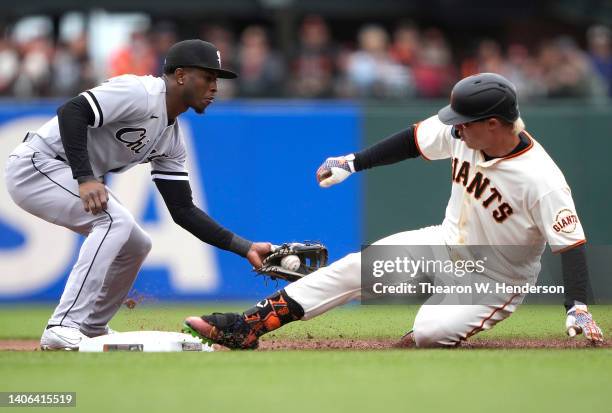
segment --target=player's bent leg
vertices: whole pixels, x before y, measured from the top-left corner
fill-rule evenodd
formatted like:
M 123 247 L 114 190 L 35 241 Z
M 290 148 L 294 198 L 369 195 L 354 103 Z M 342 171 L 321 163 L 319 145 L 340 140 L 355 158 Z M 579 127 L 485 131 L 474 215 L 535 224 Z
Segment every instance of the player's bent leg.
M 185 321 L 183 331 L 199 337 L 231 348 L 252 349 L 257 347 L 259 337 L 292 321 L 310 319 L 332 308 L 360 296 L 361 287 L 360 276 L 360 253 L 354 253 L 318 270 L 278 291 L 241 314 L 234 313 L 205 315 L 201 317 L 188 317 Z
M 285 293 L 303 308 L 304 316 L 300 318 L 305 321 L 309 320 L 347 302 L 361 297 L 361 253 L 352 253 L 333 263 L 316 271 L 284 288 Z M 375 245 L 394 245 L 407 247 L 406 253 L 410 253 L 409 247 L 413 245 L 442 245 L 444 241 L 440 225 L 394 234 L 375 242 Z
M 88 317 L 92 310 L 112 264 L 128 239 L 136 222 L 129 212 L 112 197 L 109 200 L 107 210 L 93 218 L 91 222 L 86 222 L 88 217 L 76 222 L 79 230 L 90 224 L 91 226 L 86 238 L 81 247 L 78 258 L 69 276 L 59 304 L 49 321 L 49 325 L 65 325 L 79 328 L 84 320 Z
M 90 313 L 111 264 L 129 237 L 135 224 L 133 217 L 117 200 L 110 195 L 107 210 L 97 215 L 85 212 L 78 191 L 78 184 L 72 177 L 72 173 L 68 165 L 23 144 L 7 166 L 7 188 L 15 203 L 28 212 L 47 221 L 70 229 L 87 237 L 80 250 L 79 256 L 69 276 L 59 304 L 49 322 L 50 326 L 57 325 L 79 329 L 81 323 Z
M 82 323 L 80 329 L 85 335 L 91 337 L 108 334 L 108 323 L 120 308 L 128 294 L 137 276 L 142 264 L 146 258 L 152 247 L 152 242 L 150 237 L 138 224 L 134 223 L 131 233 L 108 270 L 101 289 L 95 301 L 93 308 L 88 316 Z
M 297 281 L 286 286 L 284 292 L 303 308 L 304 314 L 301 320 L 306 321 L 311 319 L 347 302 L 361 297 L 361 252 L 349 254 L 326 267 L 320 269 Z M 416 230 L 403 232 L 391 235 L 375 242 L 375 245 L 389 245 L 406 246 L 408 255 L 410 253 L 409 246 L 414 245 L 440 245 L 444 243 L 440 226 L 434 226 Z
M 424 305 L 420 308 L 414 321 L 413 336 L 416 346 L 429 348 L 434 347 L 453 347 L 479 332 L 493 328 L 496 324 L 511 316 L 522 301 L 524 295 L 516 294 L 511 296 L 504 302 L 494 305 Z
M 353 253 L 327 266 L 322 268 L 291 284 L 256 305 L 242 314 L 216 314 L 200 317 L 188 317 L 185 321 L 184 331 L 232 348 L 252 348 L 257 346 L 257 341 L 260 336 L 295 320 L 309 320 L 335 307 L 361 296 L 361 253 Z M 380 241 L 384 245 L 428 245 L 442 242 L 439 227 L 430 227 L 425 229 L 395 234 Z

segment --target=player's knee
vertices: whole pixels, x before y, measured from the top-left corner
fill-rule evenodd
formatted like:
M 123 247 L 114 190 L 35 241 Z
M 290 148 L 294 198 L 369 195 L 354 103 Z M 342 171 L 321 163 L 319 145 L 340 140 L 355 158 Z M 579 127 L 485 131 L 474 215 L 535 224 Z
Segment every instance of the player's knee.
M 152 248 L 152 240 L 151 238 L 146 232 L 142 231 L 142 237 L 141 241 L 140 246 L 141 251 L 144 256 L 148 255 Z
M 114 241 L 123 244 L 129 240 L 133 230 L 137 225 L 133 217 L 129 212 L 121 210 L 112 210 L 111 211 L 107 211 L 98 215 L 93 229 L 97 227 L 104 228 L 113 234 Z
M 137 225 L 134 225 L 132 232 L 128 241 L 130 244 L 130 252 L 136 256 L 142 257 L 147 256 L 150 251 L 152 247 L 152 241 L 150 236 L 143 230 Z

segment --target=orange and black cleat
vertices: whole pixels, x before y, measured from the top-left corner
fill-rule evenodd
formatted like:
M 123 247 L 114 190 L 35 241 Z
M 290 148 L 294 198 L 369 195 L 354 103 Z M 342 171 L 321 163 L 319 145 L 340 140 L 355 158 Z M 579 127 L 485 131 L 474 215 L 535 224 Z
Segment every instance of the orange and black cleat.
M 200 317 L 195 316 L 189 317 L 185 320 L 182 331 L 187 334 L 197 337 L 210 344 L 216 343 L 232 349 L 256 349 L 258 346 L 258 337 L 246 320 L 244 316 L 236 313 L 214 313 L 211 315 L 207 315 Z

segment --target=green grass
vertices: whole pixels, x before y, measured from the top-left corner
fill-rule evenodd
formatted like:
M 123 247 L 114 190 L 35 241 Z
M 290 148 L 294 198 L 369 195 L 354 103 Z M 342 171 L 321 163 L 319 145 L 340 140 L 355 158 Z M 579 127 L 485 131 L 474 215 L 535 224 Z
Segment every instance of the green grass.
M 346 338 L 398 338 L 411 328 L 418 306 L 368 306 L 350 305 L 329 312 L 313 320 L 306 322 L 295 322 L 269 335 L 274 338 L 292 338 L 305 339 L 308 335 L 320 338 L 337 338 L 341 335 Z M 209 304 L 203 305 L 141 305 L 132 310 L 122 309 L 112 321 L 111 326 L 118 331 L 155 330 L 180 331 L 183 319 L 189 315 L 199 315 L 216 311 L 244 311 L 250 304 Z M 562 306 L 525 305 L 518 308 L 516 313 L 492 330 L 481 334 L 476 337 L 496 338 L 527 337 L 525 338 L 562 337 L 565 315 Z M 39 338 L 52 310 L 51 306 L 1 306 L 0 311 L 0 339 L 13 338 Z M 591 306 L 590 309 L 601 328 L 606 332 L 612 332 L 612 306 Z
M 208 354 L 178 353 L 164 354 L 110 353 L 101 354 L 0 352 L 0 391 L 77 391 L 77 407 L 67 411 L 104 412 L 181 412 L 186 411 L 221 412 L 279 410 L 289 413 L 308 412 L 351 412 L 394 411 L 437 412 L 583 411 L 586 405 L 592 411 L 611 411 L 612 398 L 604 389 L 612 386 L 612 349 L 540 350 L 472 350 L 334 351 L 223 352 Z M 396 306 L 382 307 L 351 306 L 330 312 L 312 321 L 294 323 L 275 333 L 276 338 L 304 338 L 308 335 L 324 338 L 397 338 L 410 327 L 417 308 Z M 112 323 L 112 327 L 122 331 L 144 329 L 178 330 L 184 316 L 218 310 L 241 310 L 244 305 L 202 306 L 144 306 L 131 310 L 122 310 Z M 534 337 L 562 337 L 564 317 L 560 306 L 523 306 L 513 316 L 485 335 L 489 338 Z M 0 307 L 0 338 L 38 338 L 50 311 L 50 307 Z M 612 306 L 593 306 L 592 311 L 605 332 L 612 331 Z

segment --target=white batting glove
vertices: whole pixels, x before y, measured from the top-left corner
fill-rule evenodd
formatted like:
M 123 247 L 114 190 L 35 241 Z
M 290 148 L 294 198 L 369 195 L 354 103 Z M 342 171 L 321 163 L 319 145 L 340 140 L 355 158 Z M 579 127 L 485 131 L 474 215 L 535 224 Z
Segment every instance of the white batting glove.
M 353 153 L 348 155 L 339 157 L 331 157 L 326 159 L 316 172 L 317 180 L 322 188 L 326 188 L 344 181 L 350 175 L 355 172 L 354 163 L 355 157 Z
M 567 312 L 566 327 L 566 331 L 569 336 L 572 337 L 582 333 L 586 338 L 595 344 L 604 342 L 603 334 L 601 330 L 593 319 L 591 314 L 589 313 L 586 305 L 575 305 Z

